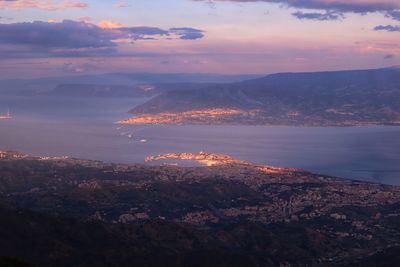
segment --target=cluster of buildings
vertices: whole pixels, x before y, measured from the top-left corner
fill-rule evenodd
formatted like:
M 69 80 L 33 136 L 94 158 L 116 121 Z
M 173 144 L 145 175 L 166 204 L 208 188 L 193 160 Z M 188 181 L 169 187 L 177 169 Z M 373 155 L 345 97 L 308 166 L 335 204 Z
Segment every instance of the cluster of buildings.
M 124 120 L 118 121 L 117 124 L 182 124 L 186 123 L 195 124 L 205 124 L 218 123 L 226 121 L 234 122 L 234 119 L 242 117 L 247 117 L 254 116 L 255 111 L 247 111 L 235 108 L 211 108 L 209 109 L 205 109 L 195 110 L 180 112 L 165 112 L 154 114 L 145 114 L 134 117 Z
M 400 209 L 395 208 L 400 201 L 400 187 L 348 180 L 314 174 L 299 170 L 256 165 L 224 155 L 205 153 L 173 153 L 148 157 L 146 162 L 172 158 L 197 161 L 213 167 L 194 167 L 131 165 L 121 165 L 79 159 L 42 157 L 36 158 L 21 153 L 0 151 L 0 162 L 27 160 L 49 164 L 48 178 L 43 186 L 36 184 L 30 188 L 24 184 L 25 196 L 43 194 L 47 187 L 53 193 L 61 188 L 77 192 L 74 196 L 93 196 L 87 205 L 97 211 L 87 216 L 93 218 L 106 213 L 101 207 L 116 211 L 111 221 L 122 223 L 142 222 L 147 220 L 161 218 L 198 225 L 216 224 L 222 221 L 236 221 L 247 220 L 259 222 L 263 224 L 282 223 L 305 223 L 320 219 L 339 225 L 347 225 L 344 229 L 322 225 L 320 230 L 338 238 L 352 237 L 364 240 L 371 240 L 381 229 L 383 220 L 400 217 Z M 118 199 L 118 194 L 137 194 L 142 196 L 141 202 L 107 203 L 105 199 L 96 199 L 102 192 L 112 199 Z M 193 188 L 205 195 L 210 195 L 208 200 L 197 204 L 195 196 L 185 191 Z M 173 200 L 178 203 L 168 209 L 159 209 L 159 205 L 168 206 L 163 201 Z M 352 209 L 361 210 L 363 214 L 368 214 L 367 219 L 356 212 L 347 212 Z M 43 178 L 32 169 L 30 173 L 35 177 Z M 196 203 L 191 205 L 179 203 Z

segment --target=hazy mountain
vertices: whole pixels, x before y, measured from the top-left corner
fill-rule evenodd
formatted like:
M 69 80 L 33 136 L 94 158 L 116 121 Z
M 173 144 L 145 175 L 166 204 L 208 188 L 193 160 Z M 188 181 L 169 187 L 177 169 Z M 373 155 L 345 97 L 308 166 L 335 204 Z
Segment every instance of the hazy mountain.
M 224 117 L 221 123 L 268 124 L 307 125 L 343 125 L 366 124 L 400 124 L 400 68 L 388 68 L 383 69 L 327 72 L 303 73 L 287 73 L 273 74 L 262 78 L 226 84 L 208 84 L 194 90 L 186 90 L 182 87 L 178 90 L 164 93 L 135 108 L 131 112 L 137 115 L 148 114 L 155 114 L 168 112 L 177 113 L 203 109 L 222 108 L 231 108 L 243 111 L 244 116 Z M 219 123 L 218 119 L 209 123 Z M 187 123 L 194 122 L 187 119 Z M 251 112 L 250 116 L 245 112 Z
M 67 84 L 70 85 L 74 84 L 79 86 L 83 85 L 116 86 L 130 86 L 142 84 L 176 83 L 218 83 L 235 82 L 257 77 L 254 75 L 229 75 L 207 74 L 179 74 L 135 73 L 131 74 L 127 73 L 113 73 L 109 74 L 73 76 L 51 77 L 47 78 L 29 79 L 0 80 L 0 93 L 15 94 L 15 93 L 22 94 L 20 93 L 29 94 L 46 93 L 52 91 L 58 86 Z
M 202 88 L 206 85 L 211 86 L 219 83 L 197 83 L 175 82 L 173 83 L 141 83 L 128 85 L 108 84 L 91 84 L 87 83 L 69 84 L 71 83 L 57 85 L 57 86 L 49 91 L 43 92 L 25 92 L 25 94 L 37 96 L 53 96 L 86 97 L 149 97 L 158 95 L 165 92 L 180 90 L 194 90 Z
M 134 85 L 109 85 L 87 84 L 60 84 L 50 91 L 39 95 L 47 95 L 59 97 L 65 96 L 72 97 L 148 97 L 153 95 L 157 93 L 154 86 Z

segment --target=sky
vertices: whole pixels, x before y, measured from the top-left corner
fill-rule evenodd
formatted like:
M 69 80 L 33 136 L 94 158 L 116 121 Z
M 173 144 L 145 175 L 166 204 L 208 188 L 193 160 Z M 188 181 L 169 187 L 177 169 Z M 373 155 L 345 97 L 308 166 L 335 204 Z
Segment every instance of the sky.
M 0 0 L 0 79 L 27 78 L 119 72 L 195 73 L 252 74 L 265 74 L 269 73 L 378 68 L 400 65 L 400 0 L 127 0 L 123 1 L 107 0 Z

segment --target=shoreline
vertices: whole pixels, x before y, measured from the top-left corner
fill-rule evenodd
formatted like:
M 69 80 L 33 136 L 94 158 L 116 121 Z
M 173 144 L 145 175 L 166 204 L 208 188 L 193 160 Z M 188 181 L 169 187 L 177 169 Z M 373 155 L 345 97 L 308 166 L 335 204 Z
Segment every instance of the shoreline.
M 130 119 L 126 119 L 114 122 L 114 124 L 126 126 L 132 125 L 149 126 L 159 125 L 160 126 L 255 126 L 255 127 L 259 126 L 282 127 L 308 128 L 340 128 L 363 127 L 383 126 L 387 127 L 400 127 L 400 122 L 386 123 L 363 123 L 345 124 L 347 125 L 339 124 L 283 124 L 261 123 L 242 123 L 238 122 L 226 123 L 202 123 L 194 122 L 172 123 L 147 123 L 125 122 Z
M 315 171 L 308 170 L 300 168 L 288 167 L 281 167 L 264 164 L 254 163 L 244 160 L 240 160 L 225 154 L 218 154 L 203 152 L 203 151 L 191 153 L 185 152 L 174 152 L 163 154 L 146 156 L 142 162 L 125 163 L 95 159 L 91 159 L 68 156 L 61 156 L 35 155 L 13 150 L 4 150 L 0 149 L 0 160 L 24 160 L 48 162 L 52 162 L 58 164 L 70 164 L 96 168 L 108 166 L 109 167 L 115 167 L 119 169 L 124 169 L 135 168 L 139 166 L 153 168 L 166 168 L 189 169 L 210 169 L 223 167 L 224 168 L 249 168 L 262 173 L 301 173 L 318 176 L 340 181 L 346 183 L 357 183 L 400 188 L 400 185 L 382 183 L 374 181 L 364 180 L 357 178 L 349 178 L 326 174 Z M 192 166 L 165 164 L 162 163 L 153 165 L 149 163 L 156 162 L 160 162 L 167 159 L 173 159 L 197 162 L 201 166 Z M 391 172 L 389 170 L 385 172 Z

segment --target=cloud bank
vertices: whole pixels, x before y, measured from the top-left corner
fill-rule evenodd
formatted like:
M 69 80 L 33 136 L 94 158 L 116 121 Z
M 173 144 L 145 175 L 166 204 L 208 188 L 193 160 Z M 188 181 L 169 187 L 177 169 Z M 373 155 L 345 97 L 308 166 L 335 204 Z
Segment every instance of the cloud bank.
M 254 2 L 258 2 L 279 3 L 291 7 L 298 8 L 311 9 L 330 10 L 334 10 L 340 12 L 347 13 L 345 12 L 363 13 L 383 11 L 390 11 L 400 9 L 400 1 L 396 0 L 210 0 L 216 2 L 238 2 L 243 3 Z M 197 1 L 206 1 L 204 0 L 194 0 Z
M 69 20 L 65 20 L 60 22 L 45 22 L 41 21 L 18 23 L 0 24 L 0 45 L 24 48 L 24 51 L 29 51 L 35 54 L 47 54 L 61 56 L 86 56 L 111 53 L 116 52 L 120 43 L 127 43 L 142 40 L 175 39 L 192 40 L 203 38 L 204 34 L 202 30 L 187 27 L 179 28 L 173 28 L 166 30 L 154 27 L 125 27 L 121 26 L 109 27 L 103 27 L 89 23 Z
M 362 14 L 376 12 L 381 12 L 394 19 L 400 20 L 400 0 L 195 0 L 193 1 L 222 2 L 229 2 L 246 3 L 255 2 L 276 3 L 288 7 L 300 9 L 322 10 L 327 12 L 325 13 L 310 13 L 296 12 L 292 14 L 299 19 L 326 20 L 336 20 L 343 16 L 344 13 L 358 13 Z

